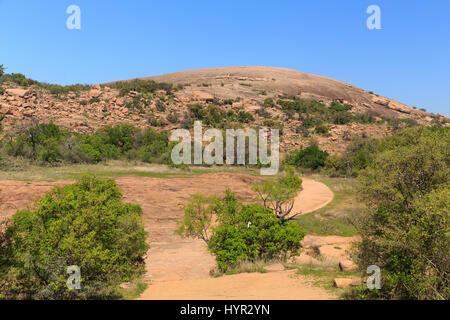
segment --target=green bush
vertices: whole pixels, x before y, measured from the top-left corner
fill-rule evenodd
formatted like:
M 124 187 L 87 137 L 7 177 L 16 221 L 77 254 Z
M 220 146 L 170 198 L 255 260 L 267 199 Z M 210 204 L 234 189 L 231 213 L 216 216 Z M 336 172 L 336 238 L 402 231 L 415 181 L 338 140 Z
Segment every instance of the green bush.
M 450 265 L 448 252 L 450 252 L 450 223 L 449 216 L 450 190 L 450 130 L 446 128 L 428 128 L 418 127 L 404 130 L 398 135 L 384 140 L 372 163 L 360 174 L 361 186 L 361 194 L 369 209 L 368 213 L 360 218 L 356 224 L 362 239 L 357 248 L 357 262 L 363 271 L 370 265 L 376 265 L 381 268 L 382 282 L 380 290 L 367 293 L 368 298 L 378 297 L 389 299 L 450 299 L 449 282 Z
M 42 162 L 55 163 L 61 161 L 62 157 L 59 148 L 60 143 L 70 134 L 67 130 L 60 129 L 58 126 L 50 122 L 47 124 L 39 124 L 33 125 L 15 139 L 6 143 L 5 147 L 6 151 L 10 156 L 23 157 Z
M 244 111 L 239 111 L 237 115 L 237 121 L 241 123 L 248 123 L 255 120 L 253 116 L 249 113 Z
M 315 133 L 320 134 L 318 135 L 328 136 L 329 134 L 330 129 L 327 125 L 323 124 L 318 124 L 315 129 Z
M 266 108 L 272 108 L 276 105 L 275 104 L 272 98 L 267 98 L 264 100 L 263 107 Z
M 0 246 L 2 263 L 0 281 L 1 293 L 8 299 L 85 299 L 111 297 L 117 285 L 143 272 L 144 256 L 149 247 L 145 241 L 146 236 L 141 219 L 142 211 L 138 205 L 126 204 L 121 201 L 121 194 L 113 180 L 101 179 L 85 175 L 77 183 L 63 187 L 57 187 L 39 200 L 34 211 L 26 210 L 16 212 L 0 236 Z M 66 285 L 68 277 L 67 266 L 77 265 L 81 272 L 81 290 L 69 290 Z
M 353 116 L 350 112 L 344 111 L 340 111 L 335 113 L 331 116 L 332 121 L 334 124 L 343 125 L 348 123 L 352 121 L 353 120 Z
M 347 104 L 342 104 L 336 101 L 332 101 L 329 107 L 329 110 L 334 113 L 339 112 L 346 112 L 351 110 L 352 108 L 352 106 Z
M 226 212 L 221 215 L 222 220 L 219 226 L 215 228 L 208 244 L 209 250 L 215 255 L 219 269 L 224 272 L 236 266 L 241 262 L 246 261 L 267 260 L 285 257 L 288 251 L 297 251 L 300 247 L 300 242 L 303 238 L 305 234 L 296 223 L 290 223 L 286 221 L 282 221 L 275 216 L 271 210 L 255 204 L 243 205 L 241 210 L 232 213 Z
M 96 163 L 103 160 L 124 158 L 133 159 L 139 159 L 145 162 L 170 163 L 170 150 L 168 133 L 164 131 L 158 132 L 150 128 L 144 129 L 139 129 L 127 124 L 119 124 L 115 126 L 106 126 L 91 134 L 77 134 L 61 129 L 53 123 L 34 125 L 22 134 L 10 140 L 4 142 L 4 148 L 8 155 L 30 159 L 42 164 L 55 164 L 63 162 L 76 163 Z
M 132 91 L 140 93 L 153 93 L 159 90 L 165 90 L 166 94 L 170 94 L 174 91 L 180 90 L 180 87 L 175 87 L 171 84 L 167 83 L 159 83 L 152 80 L 146 80 L 134 79 L 134 80 L 118 82 L 108 85 L 112 88 L 115 88 L 119 90 L 121 96 L 127 95 Z
M 304 149 L 303 148 L 297 151 L 292 151 L 286 155 L 285 163 L 292 166 L 315 170 L 325 165 L 325 161 L 329 155 L 326 151 L 322 151 L 315 144 Z

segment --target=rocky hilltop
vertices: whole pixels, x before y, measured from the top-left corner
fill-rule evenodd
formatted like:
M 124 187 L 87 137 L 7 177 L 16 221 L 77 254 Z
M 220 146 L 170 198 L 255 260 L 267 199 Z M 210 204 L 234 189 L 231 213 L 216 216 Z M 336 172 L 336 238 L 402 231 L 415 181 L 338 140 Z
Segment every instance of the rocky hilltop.
M 95 85 L 79 90 L 57 93 L 35 85 L 25 87 L 12 82 L 0 82 L 0 113 L 4 115 L 2 123 L 3 134 L 17 131 L 31 121 L 46 122 L 52 121 L 59 125 L 81 133 L 91 132 L 102 126 L 125 122 L 140 127 L 152 126 L 162 130 L 171 130 L 181 127 L 189 127 L 189 122 L 195 119 L 199 109 L 218 112 L 211 108 L 211 104 L 220 111 L 219 116 L 236 113 L 243 127 L 276 127 L 282 129 L 282 151 L 309 144 L 313 140 L 326 150 L 336 152 L 342 151 L 350 134 L 382 136 L 390 133 L 396 127 L 415 123 L 428 125 L 435 124 L 448 125 L 446 117 L 435 115 L 361 89 L 350 84 L 324 77 L 282 68 L 256 67 L 230 67 L 184 71 L 141 79 L 168 83 L 174 86 L 168 90 L 156 90 L 152 92 L 124 91 L 120 89 L 122 84 L 133 80 Z M 343 106 L 347 108 L 331 120 L 323 119 L 319 106 L 325 106 L 325 112 L 333 102 L 338 106 L 336 110 Z M 302 105 L 303 101 L 315 101 L 318 105 L 307 106 L 306 110 L 313 108 L 315 112 L 310 114 L 306 111 L 299 111 L 298 107 Z M 349 119 L 350 115 L 360 120 Z M 339 116 L 345 116 L 343 121 Z

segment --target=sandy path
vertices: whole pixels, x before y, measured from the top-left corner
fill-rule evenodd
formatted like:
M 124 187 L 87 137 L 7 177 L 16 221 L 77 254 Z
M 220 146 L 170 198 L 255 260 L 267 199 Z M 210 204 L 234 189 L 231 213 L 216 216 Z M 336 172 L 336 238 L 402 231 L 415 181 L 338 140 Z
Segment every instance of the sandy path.
M 294 205 L 291 213 L 301 212 L 302 214 L 312 212 L 321 208 L 325 206 L 333 200 L 334 195 L 332 191 L 324 184 L 320 182 L 313 180 L 309 178 L 302 177 L 302 185 L 303 189 L 295 199 Z
M 334 297 L 328 294 L 322 289 L 311 285 L 309 281 L 300 276 L 295 275 L 295 270 L 262 274 L 258 273 L 239 274 L 220 277 L 218 278 L 207 278 L 191 280 L 171 281 L 150 285 L 140 299 L 165 300 L 182 300 L 186 299 L 197 300 L 276 300 L 310 300 L 333 299 Z
M 215 265 L 214 257 L 207 251 L 206 246 L 201 240 L 183 239 L 174 234 L 176 223 L 182 217 L 183 213 L 179 206 L 186 203 L 192 194 L 201 193 L 223 195 L 226 188 L 232 189 L 240 201 L 247 202 L 255 200 L 255 196 L 250 187 L 250 183 L 260 179 L 243 174 L 214 173 L 184 178 L 163 179 L 128 176 L 115 179 L 124 196 L 124 201 L 142 205 L 144 225 L 147 232 L 150 249 L 146 258 L 146 277 L 151 283 L 140 299 L 330 299 L 334 298 L 323 289 L 311 286 L 305 279 L 293 277 L 292 271 L 265 273 L 242 274 L 211 279 L 209 272 Z M 0 219 L 11 216 L 18 210 L 23 209 L 32 204 L 34 200 L 49 191 L 53 186 L 71 183 L 70 181 L 44 182 L 0 181 Z M 294 209 L 304 213 L 316 210 L 332 200 L 333 194 L 324 184 L 303 177 L 303 190 L 296 199 Z

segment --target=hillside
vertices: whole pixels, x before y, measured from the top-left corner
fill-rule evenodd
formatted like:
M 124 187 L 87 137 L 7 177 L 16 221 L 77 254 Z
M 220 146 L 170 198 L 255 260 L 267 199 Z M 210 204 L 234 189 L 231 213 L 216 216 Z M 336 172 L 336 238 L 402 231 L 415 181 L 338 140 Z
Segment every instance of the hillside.
M 191 128 L 193 120 L 200 119 L 210 125 L 224 129 L 231 126 L 278 128 L 282 130 L 281 152 L 317 141 L 323 149 L 332 152 L 342 151 L 350 137 L 354 134 L 381 137 L 400 127 L 417 124 L 447 124 L 447 119 L 442 116 L 431 114 L 333 79 L 282 68 L 256 67 L 230 67 L 184 71 L 141 79 L 167 83 L 171 85 L 151 86 L 150 90 L 142 80 L 136 87 L 136 79 L 91 86 L 68 88 L 57 86 L 44 86 L 32 82 L 7 78 L 0 83 L 0 113 L 6 115 L 2 122 L 4 132 L 18 132 L 31 121 L 46 122 L 53 121 L 59 125 L 81 133 L 91 132 L 105 125 L 127 122 L 139 127 L 153 126 L 161 130 L 171 130 L 181 127 Z

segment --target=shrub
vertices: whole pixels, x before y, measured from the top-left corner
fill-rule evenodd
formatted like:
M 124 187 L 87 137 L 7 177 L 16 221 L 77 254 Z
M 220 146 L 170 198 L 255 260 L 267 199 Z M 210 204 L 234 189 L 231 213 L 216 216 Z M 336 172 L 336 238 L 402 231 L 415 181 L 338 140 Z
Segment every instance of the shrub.
M 276 105 L 275 104 L 272 98 L 267 98 L 264 100 L 263 107 L 266 108 L 272 108 Z
M 172 123 L 174 124 L 178 122 L 178 117 L 176 113 L 173 112 L 171 113 L 167 116 L 167 120 Z
M 209 250 L 215 255 L 218 266 L 221 271 L 226 271 L 244 261 L 268 260 L 276 258 L 281 258 L 285 257 L 288 251 L 297 251 L 300 247 L 300 242 L 303 238 L 305 234 L 296 223 L 290 223 L 280 220 L 274 216 L 272 210 L 253 204 L 248 205 L 244 205 L 241 210 L 232 213 L 233 219 L 227 219 L 215 228 L 208 245 Z
M 61 161 L 62 158 L 58 148 L 62 140 L 69 135 L 69 131 L 61 129 L 56 125 L 51 122 L 47 124 L 33 124 L 30 128 L 26 129 L 24 133 L 12 141 L 7 142 L 5 148 L 8 154 L 15 157 L 20 156 L 43 162 L 54 163 Z
M 56 164 L 63 161 L 74 163 L 95 163 L 108 159 L 118 159 L 126 157 L 130 159 L 139 159 L 145 162 L 170 163 L 169 151 L 170 152 L 168 133 L 164 131 L 158 132 L 150 128 L 146 129 L 139 129 L 127 124 L 119 124 L 115 126 L 106 126 L 91 134 L 75 134 L 60 128 L 52 123 L 46 124 L 35 125 L 28 129 L 24 133 L 5 143 L 5 150 L 11 156 L 28 158 L 44 164 Z
M 3 268 L 0 283 L 3 295 L 9 299 L 83 299 L 109 297 L 120 282 L 127 281 L 134 276 L 143 272 L 143 256 L 148 248 L 145 239 L 146 235 L 141 220 L 142 210 L 138 205 L 126 204 L 121 202 L 121 195 L 114 181 L 109 179 L 104 180 L 85 175 L 77 183 L 63 187 L 57 187 L 38 201 L 35 211 L 18 211 L 11 220 L 6 230 L 0 233 Z M 81 273 L 81 290 L 68 290 L 66 283 L 68 276 L 66 272 L 70 265 L 79 266 Z
M 322 151 L 315 144 L 304 149 L 303 148 L 297 151 L 293 151 L 287 154 L 285 161 L 286 164 L 298 167 L 315 170 L 325 165 L 325 161 L 329 155 L 326 151 Z
M 364 124 L 366 124 L 375 123 L 376 121 L 374 117 L 374 116 L 366 114 L 355 114 L 354 117 L 354 121 Z
M 121 96 L 127 95 L 132 91 L 140 93 L 153 93 L 159 90 L 165 90 L 168 95 L 175 91 L 180 89 L 179 87 L 175 87 L 171 84 L 167 83 L 158 83 L 152 80 L 147 80 L 133 79 L 135 80 L 128 81 L 116 82 L 110 85 L 110 87 L 115 88 L 119 90 Z
M 315 133 L 317 133 L 317 134 L 326 136 L 329 135 L 329 131 L 330 131 L 329 127 L 324 124 L 319 124 L 321 125 L 317 125 L 315 129 Z
M 253 116 L 249 113 L 244 111 L 239 111 L 237 115 L 237 121 L 241 123 L 248 123 L 255 120 Z
M 333 124 L 343 125 L 348 123 L 352 121 L 353 119 L 353 115 L 350 113 L 346 111 L 339 111 L 335 113 L 331 116 Z
M 361 217 L 356 225 L 362 239 L 357 248 L 357 262 L 363 271 L 370 265 L 378 265 L 382 271 L 382 286 L 380 290 L 369 293 L 369 297 L 380 297 L 388 299 L 449 299 L 449 271 L 450 232 L 448 203 L 450 202 L 450 137 L 448 128 L 442 130 L 421 128 L 410 128 L 382 142 L 380 151 L 365 171 L 360 174 L 361 186 L 361 193 L 369 208 L 368 214 Z
M 329 110 L 334 113 L 337 112 L 346 112 L 352 109 L 352 106 L 347 104 L 342 104 L 336 101 L 332 101 L 329 107 Z

